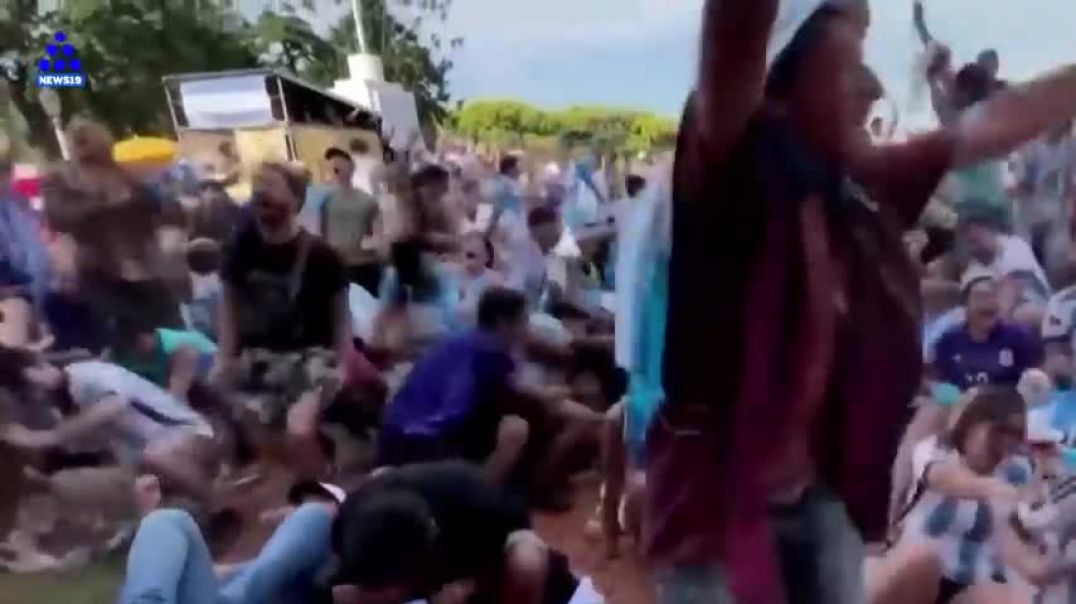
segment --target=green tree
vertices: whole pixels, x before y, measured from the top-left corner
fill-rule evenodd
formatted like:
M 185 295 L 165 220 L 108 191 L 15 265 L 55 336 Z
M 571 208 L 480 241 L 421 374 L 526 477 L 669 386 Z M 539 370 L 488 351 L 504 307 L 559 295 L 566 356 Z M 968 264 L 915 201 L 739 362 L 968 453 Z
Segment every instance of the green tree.
M 444 39 L 436 30 L 424 40 L 418 32 L 432 29 L 424 23 L 430 18 L 441 21 L 447 18 L 452 2 L 443 0 L 394 0 L 397 5 L 410 9 L 416 15 L 409 24 L 392 14 L 385 0 L 362 0 L 363 31 L 368 45 L 367 51 L 379 55 L 382 59 L 386 80 L 397 83 L 414 94 L 420 121 L 425 125 L 442 125 L 449 118 L 449 97 L 447 77 L 454 65 L 450 57 L 452 51 L 460 47 L 464 41 L 460 38 Z M 315 83 L 325 86 L 346 75 L 346 56 L 360 50 L 353 17 L 349 14 L 331 28 L 328 38 L 335 52 L 320 55 L 317 62 L 310 64 L 303 75 Z
M 223 16 L 211 5 L 202 6 L 197 12 L 188 10 L 180 4 L 159 0 L 151 4 L 129 0 L 112 0 L 109 7 L 100 7 L 83 16 L 62 13 L 58 22 L 68 32 L 83 58 L 83 66 L 89 77 L 86 99 L 86 107 L 119 134 L 171 131 L 171 123 L 161 78 L 168 74 L 256 67 L 258 56 L 248 28 L 230 30 L 223 27 Z
M 639 114 L 634 116 L 630 124 L 625 146 L 626 152 L 634 154 L 647 153 L 656 148 L 671 148 L 674 144 L 677 132 L 676 124 L 670 120 L 651 114 Z
M 66 115 L 88 113 L 107 124 L 118 135 L 171 132 L 171 123 L 161 78 L 170 73 L 213 71 L 257 66 L 258 56 L 248 27 L 226 28 L 223 13 L 207 0 L 76 0 L 66 3 L 62 9 L 41 16 L 35 0 L 14 0 L 13 9 L 0 16 L 0 71 L 12 87 L 12 99 L 29 124 L 35 143 L 55 153 L 55 144 L 48 121 L 36 99 L 37 91 L 33 83 L 37 64 L 53 31 L 65 31 L 75 49 L 89 80 L 86 89 L 60 91 Z
M 594 106 L 576 106 L 560 111 L 544 111 L 517 100 L 482 100 L 464 104 L 457 109 L 451 121 L 452 131 L 475 142 L 498 145 L 504 141 L 506 132 L 514 135 L 517 143 L 525 136 L 555 136 L 568 147 L 584 144 L 612 159 L 624 154 L 644 153 L 671 145 L 675 137 L 676 127 L 673 121 L 651 113 Z
M 332 75 L 317 73 L 318 67 L 324 64 L 324 57 L 337 55 L 337 51 L 330 42 L 317 34 L 310 24 L 295 14 L 280 14 L 266 11 L 260 17 L 256 25 L 257 42 L 263 61 L 272 66 L 282 68 L 296 75 L 308 76 L 316 73 L 319 80 L 324 79 L 324 75 Z M 330 82 L 317 82 L 324 85 Z
M 25 137 L 29 143 L 54 153 L 59 151 L 54 137 L 49 136 L 50 130 L 49 121 L 42 108 L 36 99 L 36 89 L 32 84 L 35 63 L 43 49 L 43 37 L 47 35 L 47 20 L 40 15 L 37 0 L 10 0 L 0 13 L 0 77 L 6 81 L 8 101 L 12 106 L 5 121 L 5 127 L 11 128 L 19 117 L 25 122 L 28 133 Z

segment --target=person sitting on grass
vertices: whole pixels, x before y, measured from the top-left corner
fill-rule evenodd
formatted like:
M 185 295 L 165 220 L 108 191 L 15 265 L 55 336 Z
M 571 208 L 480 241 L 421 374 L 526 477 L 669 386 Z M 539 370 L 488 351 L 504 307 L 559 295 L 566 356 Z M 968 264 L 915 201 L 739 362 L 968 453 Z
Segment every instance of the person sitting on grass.
M 0 434 L 0 442 L 18 451 L 29 453 L 50 451 L 92 437 L 105 439 L 119 463 L 129 468 L 144 468 L 160 476 L 169 486 L 201 502 L 208 502 L 211 497 L 214 461 L 213 430 L 205 418 L 171 394 L 120 366 L 96 360 L 72 363 L 61 369 L 43 361 L 36 354 L 0 347 L 0 388 L 20 396 L 46 395 L 52 398 L 66 418 L 50 429 L 34 430 L 17 423 L 6 424 Z
M 495 288 L 484 293 L 478 307 L 478 328 L 444 340 L 418 361 L 385 411 L 379 439 L 380 459 L 385 466 L 457 458 L 485 464 L 488 477 L 495 482 L 504 482 L 516 466 L 528 440 L 529 426 L 517 413 L 518 395 L 513 380 L 515 369 L 511 351 L 524 340 L 527 327 L 526 302 L 522 295 L 510 290 Z
M 231 398 L 250 423 L 272 438 L 283 433 L 290 446 L 290 461 L 303 474 L 312 478 L 324 472 L 316 437 L 318 416 L 340 387 L 347 358 L 354 352 L 347 296 L 347 283 L 343 262 L 331 247 L 302 228 L 297 217 L 307 190 L 308 178 L 299 169 L 270 161 L 257 168 L 254 179 L 253 216 L 231 242 L 225 255 L 222 277 L 224 284 L 218 339 L 218 351 L 211 381 Z
M 332 595 L 334 604 L 402 604 L 424 599 L 432 603 L 487 602 L 509 604 L 599 604 L 604 601 L 589 579 L 578 579 L 571 573 L 566 556 L 547 547 L 532 530 L 527 512 L 501 490 L 484 479 L 482 470 L 461 462 L 445 462 L 392 469 L 379 473 L 346 497 L 333 526 L 333 545 L 338 567 L 333 579 Z
M 999 501 L 1018 502 L 1032 478 L 1032 467 L 1022 452 L 1028 434 L 1026 402 L 1013 387 L 983 386 L 974 389 L 950 418 L 949 428 L 942 435 L 929 437 L 918 444 L 913 455 L 914 485 L 896 522 L 901 535 L 894 548 L 866 572 L 873 591 L 871 602 L 952 602 L 975 593 L 1000 597 L 1008 592 L 1011 572 L 999 560 L 995 539 L 1003 519 L 994 516 L 993 503 Z
M 206 541 L 198 524 L 190 513 L 181 509 L 161 507 L 163 499 L 161 484 L 154 476 L 141 476 L 136 483 L 136 500 L 144 515 L 128 554 L 125 576 L 117 604 L 147 604 L 153 602 L 166 602 L 172 604 L 265 604 L 269 602 L 318 602 L 317 576 L 331 561 L 331 530 L 339 500 L 322 496 L 304 495 L 254 559 L 245 564 L 227 567 L 215 567 Z

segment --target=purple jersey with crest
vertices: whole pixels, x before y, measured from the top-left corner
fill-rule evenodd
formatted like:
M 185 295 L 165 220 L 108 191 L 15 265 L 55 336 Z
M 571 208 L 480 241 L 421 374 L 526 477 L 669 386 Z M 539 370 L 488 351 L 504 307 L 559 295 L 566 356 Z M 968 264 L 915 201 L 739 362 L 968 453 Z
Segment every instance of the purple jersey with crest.
M 1042 346 L 1038 338 L 1029 331 L 1019 326 L 1002 322 L 993 329 L 985 341 L 975 341 L 970 335 L 965 324 L 958 325 L 946 332 L 937 342 L 934 355 L 934 370 L 939 380 L 951 383 L 964 390 L 980 384 L 1009 385 L 1015 386 L 1026 369 L 1038 366 L 1042 360 Z

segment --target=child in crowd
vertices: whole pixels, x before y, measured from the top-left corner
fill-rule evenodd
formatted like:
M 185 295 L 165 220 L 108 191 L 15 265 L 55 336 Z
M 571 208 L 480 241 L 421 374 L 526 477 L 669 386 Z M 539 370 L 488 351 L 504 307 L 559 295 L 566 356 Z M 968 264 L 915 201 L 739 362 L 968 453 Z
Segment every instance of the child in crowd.
M 187 262 L 189 269 L 189 279 L 190 285 L 189 298 L 182 308 L 186 325 L 213 339 L 217 337 L 219 307 L 223 292 L 223 286 L 220 276 L 222 260 L 222 252 L 220 244 L 210 239 L 194 239 L 187 244 Z
M 162 509 L 160 485 L 152 476 L 139 479 L 135 494 L 145 515 L 132 546 L 119 604 L 137 604 L 154 598 L 184 604 L 224 601 L 239 604 L 258 604 L 276 599 L 289 602 L 333 602 L 337 604 L 400 604 L 426 599 L 430 602 L 510 602 L 514 604 L 599 604 L 603 601 L 588 578 L 580 580 L 571 573 L 564 555 L 549 549 L 533 532 L 525 510 L 482 477 L 481 471 L 458 461 L 381 471 L 347 495 L 335 485 L 320 483 L 297 484 L 288 495 L 293 507 L 257 556 L 246 564 L 221 569 L 224 578 L 219 578 L 201 532 L 190 514 L 176 509 Z

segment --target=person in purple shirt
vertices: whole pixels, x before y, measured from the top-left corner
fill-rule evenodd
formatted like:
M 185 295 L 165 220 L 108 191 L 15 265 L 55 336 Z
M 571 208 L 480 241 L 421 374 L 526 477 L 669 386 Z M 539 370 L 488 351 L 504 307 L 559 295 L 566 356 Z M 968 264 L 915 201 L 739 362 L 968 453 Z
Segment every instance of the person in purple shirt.
M 940 381 L 950 383 L 964 390 L 980 384 L 1009 385 L 1015 386 L 1026 369 L 1039 366 L 1043 360 L 1042 344 L 1038 337 L 1021 326 L 1004 321 L 1000 314 L 997 281 L 987 276 L 970 279 L 963 289 L 966 319 L 962 324 L 952 327 L 938 341 L 935 349 L 934 366 L 935 377 Z
M 393 466 L 450 459 L 461 459 L 484 465 L 488 478 L 502 483 L 515 467 L 528 442 L 529 426 L 525 420 L 508 412 L 515 399 L 513 348 L 524 340 L 527 328 L 526 300 L 521 293 L 494 287 L 485 292 L 478 305 L 478 328 L 448 338 L 435 347 L 416 363 L 400 390 L 385 410 L 379 441 L 379 458 L 382 465 Z

